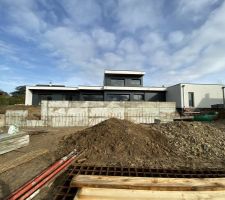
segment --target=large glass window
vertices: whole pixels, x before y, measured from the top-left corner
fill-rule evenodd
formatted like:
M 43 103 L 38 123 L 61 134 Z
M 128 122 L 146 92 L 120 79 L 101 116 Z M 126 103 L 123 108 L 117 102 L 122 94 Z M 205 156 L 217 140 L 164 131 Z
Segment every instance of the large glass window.
M 43 94 L 45 95 L 40 94 L 38 97 L 39 99 L 39 101 L 46 100 L 52 100 L 52 95 L 48 94 L 50 95 L 46 94 Z
M 130 99 L 130 95 L 128 94 L 109 94 L 108 96 L 108 100 L 113 101 L 129 101 Z
M 51 101 L 52 99 L 51 95 L 50 97 L 49 95 L 47 98 L 48 101 Z
M 53 99 L 51 94 L 41 94 L 39 95 L 38 96 L 38 105 L 40 105 L 42 100 L 46 100 L 51 101 Z
M 133 97 L 134 101 L 143 101 L 144 99 L 144 94 L 134 94 Z
M 114 86 L 125 86 L 125 79 L 111 79 L 111 85 Z
M 83 100 L 86 101 L 103 101 L 103 95 L 101 94 L 83 94 L 82 97 L 83 95 Z
M 131 85 L 134 86 L 140 86 L 141 84 L 141 79 L 131 79 L 130 82 Z
M 73 96 L 71 95 L 66 95 L 65 99 L 68 101 L 72 101 L 73 100 Z
M 192 92 L 188 92 L 189 106 L 190 107 L 194 107 L 194 93 Z

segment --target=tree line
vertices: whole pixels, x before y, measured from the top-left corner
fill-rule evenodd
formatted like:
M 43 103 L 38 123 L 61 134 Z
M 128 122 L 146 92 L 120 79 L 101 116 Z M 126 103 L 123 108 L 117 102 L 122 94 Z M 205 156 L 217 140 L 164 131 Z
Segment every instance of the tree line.
M 14 89 L 16 90 L 10 93 L 8 93 L 0 89 L 0 106 L 3 105 L 7 105 L 24 104 L 25 102 L 25 94 L 26 86 L 19 86 Z

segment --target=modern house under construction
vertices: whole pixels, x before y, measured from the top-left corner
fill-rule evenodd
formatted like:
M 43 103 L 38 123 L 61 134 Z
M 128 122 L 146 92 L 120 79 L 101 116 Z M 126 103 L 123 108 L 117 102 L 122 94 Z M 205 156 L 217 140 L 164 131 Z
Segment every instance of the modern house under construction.
M 224 107 L 225 103 L 224 96 L 224 85 L 220 84 L 198 84 L 182 83 L 168 87 L 149 87 L 143 86 L 143 78 L 146 72 L 121 70 L 105 70 L 104 77 L 104 82 L 103 86 L 87 86 L 67 87 L 63 85 L 46 85 L 26 86 L 26 96 L 25 105 L 40 105 L 42 100 L 49 100 L 60 101 L 64 100 L 69 101 L 155 101 L 164 102 L 168 101 L 176 103 L 177 108 L 201 108 Z

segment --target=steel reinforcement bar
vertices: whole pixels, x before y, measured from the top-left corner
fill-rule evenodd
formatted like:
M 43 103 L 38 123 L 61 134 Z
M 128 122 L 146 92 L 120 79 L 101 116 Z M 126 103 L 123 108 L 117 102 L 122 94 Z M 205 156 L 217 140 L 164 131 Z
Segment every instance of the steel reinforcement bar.
M 79 174 L 80 175 L 98 175 L 115 176 L 119 176 L 142 177 L 150 177 L 173 178 L 220 178 L 225 177 L 225 170 L 214 169 L 208 170 L 191 170 L 165 169 L 161 169 L 141 168 L 119 167 L 110 167 L 90 166 L 71 166 L 66 172 L 66 178 L 63 184 L 59 186 L 58 186 L 56 195 L 54 197 L 55 200 L 73 200 L 75 195 L 78 189 L 70 187 L 70 184 L 73 177 Z

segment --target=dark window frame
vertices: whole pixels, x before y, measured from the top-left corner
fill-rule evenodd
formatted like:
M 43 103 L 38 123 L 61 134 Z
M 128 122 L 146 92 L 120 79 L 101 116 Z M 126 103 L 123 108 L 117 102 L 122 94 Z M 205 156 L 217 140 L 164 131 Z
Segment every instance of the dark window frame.
M 133 100 L 136 101 L 145 101 L 145 95 L 144 94 L 136 93 L 134 94 L 133 95 Z M 142 99 L 135 99 L 135 95 L 136 96 L 139 95 L 143 97 Z
M 72 101 L 73 99 L 73 95 L 69 94 L 66 94 L 65 96 L 65 100 L 68 101 Z
M 189 107 L 195 107 L 194 98 L 194 92 L 188 92 L 188 101 Z
M 104 98 L 103 94 L 89 93 L 85 93 L 81 95 L 83 96 L 82 97 L 83 101 L 104 101 Z M 85 99 L 85 97 L 93 97 L 94 96 L 98 96 L 102 98 Z
M 142 84 L 141 83 L 141 79 L 135 78 L 131 79 L 130 80 L 130 85 L 135 86 L 141 86 Z M 133 81 L 138 81 L 140 83 L 136 84 L 133 84 L 132 85 Z
M 117 86 L 124 87 L 125 85 L 125 78 L 111 78 L 110 80 L 111 86 Z M 116 82 L 123 81 L 123 84 L 119 85 L 121 84 L 113 84 L 113 81 L 118 81 Z
M 127 94 L 121 94 L 115 93 L 117 94 L 107 94 L 107 99 L 110 101 L 129 101 L 131 100 L 131 95 L 126 93 Z M 116 96 L 114 97 L 118 96 L 116 97 L 122 96 L 120 97 L 124 96 L 128 96 L 128 100 L 125 100 L 121 99 L 121 100 L 119 98 L 116 100 L 114 100 L 110 99 L 110 96 Z

